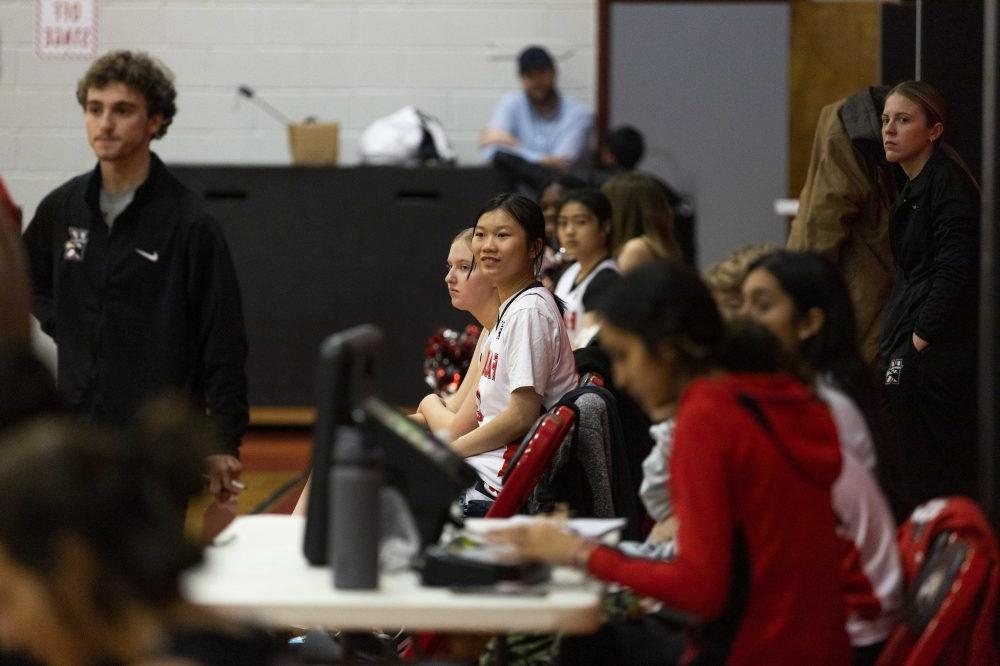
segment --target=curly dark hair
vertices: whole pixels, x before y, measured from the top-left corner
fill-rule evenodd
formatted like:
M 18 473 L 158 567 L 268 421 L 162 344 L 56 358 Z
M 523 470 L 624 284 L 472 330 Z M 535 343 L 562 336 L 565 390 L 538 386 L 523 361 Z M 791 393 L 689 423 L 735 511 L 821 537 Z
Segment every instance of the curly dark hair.
M 122 83 L 139 92 L 146 98 L 148 115 L 159 115 L 164 119 L 154 138 L 160 138 L 164 136 L 176 112 L 174 78 L 172 72 L 158 60 L 146 53 L 123 50 L 116 50 L 108 53 L 96 60 L 78 83 L 76 93 L 78 102 L 85 107 L 89 90 L 93 88 L 101 89 L 113 83 Z

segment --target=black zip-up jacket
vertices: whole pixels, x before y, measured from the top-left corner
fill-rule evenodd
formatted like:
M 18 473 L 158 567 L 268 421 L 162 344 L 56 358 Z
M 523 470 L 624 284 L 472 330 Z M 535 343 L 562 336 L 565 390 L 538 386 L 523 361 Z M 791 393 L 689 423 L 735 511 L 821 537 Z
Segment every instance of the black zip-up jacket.
M 136 191 L 133 200 L 108 229 L 99 210 L 100 166 L 59 186 L 42 201 L 24 236 L 32 276 L 33 310 L 43 329 L 57 342 L 59 385 L 71 407 L 98 419 L 122 423 L 132 416 L 143 400 L 169 388 L 183 391 L 197 406 L 205 408 L 219 434 L 221 451 L 235 455 L 248 423 L 247 386 L 245 368 L 247 348 L 240 293 L 231 257 L 219 225 L 209 216 L 199 198 L 174 178 L 154 153 L 148 178 Z
M 932 345 L 943 340 L 962 346 L 969 345 L 969 353 L 974 355 L 977 337 L 980 201 L 977 188 L 969 175 L 937 147 L 917 177 L 904 186 L 890 213 L 890 229 L 891 245 L 896 265 L 895 280 L 887 307 L 879 345 L 882 358 L 885 362 L 911 350 L 913 332 Z

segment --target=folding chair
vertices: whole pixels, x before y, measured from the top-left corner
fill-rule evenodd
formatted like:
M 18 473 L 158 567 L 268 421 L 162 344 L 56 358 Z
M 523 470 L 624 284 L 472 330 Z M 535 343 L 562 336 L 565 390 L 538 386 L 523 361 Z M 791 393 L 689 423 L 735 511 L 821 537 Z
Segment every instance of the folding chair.
M 503 518 L 515 515 L 523 505 L 543 474 L 548 468 L 558 449 L 574 423 L 575 415 L 571 409 L 565 406 L 556 406 L 539 420 L 535 428 L 527 434 L 517 451 L 511 459 L 505 474 L 501 490 L 497 498 L 486 514 L 486 518 Z
M 894 630 L 877 662 L 879 666 L 929 666 L 933 664 L 953 664 L 985 665 L 998 663 L 993 629 L 998 589 L 998 552 L 996 539 L 979 507 L 970 500 L 960 496 L 933 500 L 917 508 L 899 530 L 898 542 L 908 589 L 903 620 Z

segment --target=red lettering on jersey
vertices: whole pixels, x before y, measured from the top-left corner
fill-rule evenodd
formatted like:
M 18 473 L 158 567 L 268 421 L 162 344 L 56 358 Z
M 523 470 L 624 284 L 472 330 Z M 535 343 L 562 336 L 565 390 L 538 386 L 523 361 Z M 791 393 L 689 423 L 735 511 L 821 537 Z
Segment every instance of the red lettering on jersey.
M 481 409 L 481 398 L 479 390 L 477 389 L 475 394 L 476 400 L 476 419 L 478 423 L 482 423 L 484 418 Z
M 576 325 L 577 313 L 574 311 L 570 312 L 567 312 L 565 316 L 566 325 L 568 329 L 572 330 L 576 330 Z
M 498 353 L 490 352 L 487 357 L 486 362 L 483 366 L 482 376 L 494 381 L 495 381 L 499 357 Z

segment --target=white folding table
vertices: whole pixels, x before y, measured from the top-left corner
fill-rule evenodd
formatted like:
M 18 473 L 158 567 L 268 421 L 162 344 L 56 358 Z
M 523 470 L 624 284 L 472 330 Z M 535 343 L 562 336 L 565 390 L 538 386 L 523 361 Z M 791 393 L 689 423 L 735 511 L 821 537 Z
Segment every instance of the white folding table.
M 309 565 L 302 552 L 305 518 L 282 515 L 241 516 L 227 527 L 206 550 L 205 562 L 185 576 L 181 587 L 188 600 L 239 620 L 248 621 L 264 627 L 320 627 L 350 631 L 368 631 L 375 627 L 448 632 L 509 633 L 591 633 L 599 627 L 602 588 L 573 569 L 557 568 L 544 594 L 497 594 L 489 592 L 455 592 L 448 589 L 422 587 L 415 572 L 407 572 L 382 575 L 378 591 L 346 591 L 333 589 L 331 569 Z

